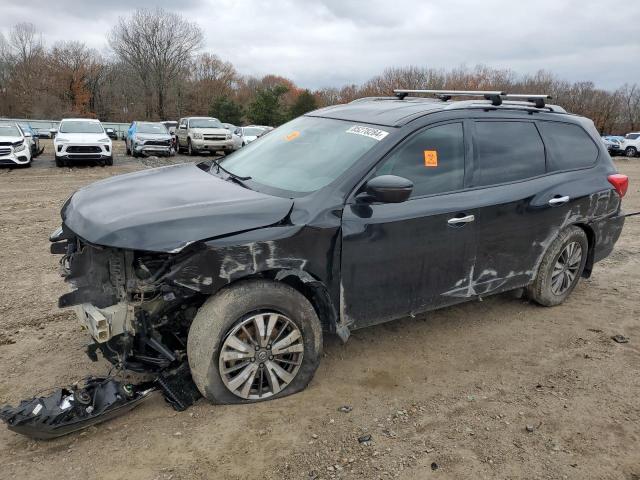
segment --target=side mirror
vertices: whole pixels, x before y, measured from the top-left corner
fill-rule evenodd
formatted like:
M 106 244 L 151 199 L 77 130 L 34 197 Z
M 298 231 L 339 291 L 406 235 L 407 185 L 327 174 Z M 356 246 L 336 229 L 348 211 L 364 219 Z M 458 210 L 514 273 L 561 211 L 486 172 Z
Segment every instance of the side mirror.
M 50 135 L 53 137 L 58 133 L 58 130 L 54 128 L 53 128 L 49 130 Z
M 27 131 L 25 131 L 23 133 L 25 138 L 26 137 L 32 137 L 32 136 L 31 132 Z
M 405 178 L 392 175 L 382 175 L 373 178 L 366 183 L 364 191 L 369 199 L 375 201 L 385 203 L 400 203 L 406 201 L 410 196 L 414 187 L 413 182 Z

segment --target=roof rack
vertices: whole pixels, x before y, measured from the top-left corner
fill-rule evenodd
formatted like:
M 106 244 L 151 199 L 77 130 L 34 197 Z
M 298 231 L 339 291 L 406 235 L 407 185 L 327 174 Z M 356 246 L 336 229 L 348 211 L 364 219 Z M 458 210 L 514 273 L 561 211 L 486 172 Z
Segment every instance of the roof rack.
M 402 100 L 410 94 L 430 94 L 444 101 L 448 101 L 454 96 L 477 97 L 482 97 L 487 100 L 490 100 L 494 106 L 500 106 L 504 100 L 513 100 L 517 99 L 526 101 L 534 104 L 536 108 L 545 108 L 545 99 L 551 99 L 551 96 L 544 94 L 511 94 L 501 91 L 485 91 L 479 90 L 475 91 L 453 90 L 410 89 L 394 89 L 394 93 L 398 99 Z

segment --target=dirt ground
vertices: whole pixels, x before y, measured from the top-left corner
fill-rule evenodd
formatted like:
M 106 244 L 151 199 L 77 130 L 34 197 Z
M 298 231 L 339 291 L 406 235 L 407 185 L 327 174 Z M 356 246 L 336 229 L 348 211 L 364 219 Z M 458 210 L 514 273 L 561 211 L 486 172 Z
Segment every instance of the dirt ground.
M 614 254 L 595 267 L 592 279 L 583 280 L 564 306 L 544 308 L 504 295 L 356 332 L 345 346 L 335 338 L 325 339 L 325 354 L 317 374 L 306 391 L 283 399 L 249 406 L 213 406 L 201 401 L 185 412 L 176 413 L 158 396 L 129 414 L 86 431 L 48 442 L 30 440 L 0 427 L 0 479 L 82 478 L 91 479 L 357 479 L 499 478 L 640 479 L 640 216 L 629 218 Z M 57 272 L 57 257 L 49 254 L 48 236 L 59 224 L 59 207 L 74 190 L 98 179 L 147 167 L 142 162 L 116 157 L 114 167 L 54 168 L 51 156 L 44 155 L 29 169 L 0 170 L 0 403 L 14 403 L 44 388 L 69 383 L 91 374 L 104 374 L 109 369 L 104 361 L 92 363 L 82 351 L 88 339 L 71 312 L 58 310 L 56 301 L 67 290 Z M 617 166 L 633 180 L 624 204 L 626 211 L 640 211 L 640 159 L 617 159 Z M 619 345 L 609 338 L 615 334 L 627 335 L 631 342 Z M 370 442 L 358 443 L 362 435 L 371 435 Z

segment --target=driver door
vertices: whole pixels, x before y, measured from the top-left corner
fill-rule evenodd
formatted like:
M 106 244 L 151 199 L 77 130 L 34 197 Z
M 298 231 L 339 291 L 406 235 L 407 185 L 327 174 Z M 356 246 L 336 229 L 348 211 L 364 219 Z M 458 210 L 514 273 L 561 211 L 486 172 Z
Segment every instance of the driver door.
M 474 222 L 476 211 L 474 194 L 465 190 L 465 159 L 469 157 L 470 142 L 465 142 L 465 126 L 461 120 L 427 127 L 415 133 L 399 145 L 379 164 L 371 178 L 381 175 L 395 175 L 409 179 L 415 184 L 410 199 L 400 203 L 376 203 L 356 198 L 345 206 L 342 222 L 341 293 L 341 307 L 345 321 L 353 329 L 410 315 L 422 311 L 460 302 L 474 295 L 470 280 L 474 277 L 475 241 Z

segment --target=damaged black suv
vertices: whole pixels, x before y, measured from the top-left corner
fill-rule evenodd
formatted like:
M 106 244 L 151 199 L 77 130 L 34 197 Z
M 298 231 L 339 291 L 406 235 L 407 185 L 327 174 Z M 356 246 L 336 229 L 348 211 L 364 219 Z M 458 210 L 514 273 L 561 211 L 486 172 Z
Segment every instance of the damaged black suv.
M 438 98 L 407 97 L 408 91 L 396 91 L 396 97 L 368 98 L 315 111 L 283 125 L 252 144 L 220 160 L 146 170 L 97 182 L 76 192 L 62 207 L 62 227 L 51 236 L 53 253 L 62 254 L 62 273 L 75 289 L 59 298 L 60 307 L 74 307 L 103 356 L 118 367 L 145 372 L 164 372 L 189 364 L 194 382 L 205 397 L 215 403 L 253 402 L 294 393 L 308 385 L 320 361 L 324 333 L 335 333 L 346 342 L 351 330 L 507 291 L 520 290 L 540 305 L 551 306 L 564 302 L 581 277 L 590 276 L 594 263 L 610 254 L 624 226 L 621 204 L 628 178 L 618 174 L 591 121 L 545 103 L 545 96 L 517 96 L 496 92 L 418 91 Z M 462 94 L 468 99 L 452 101 L 451 97 Z

